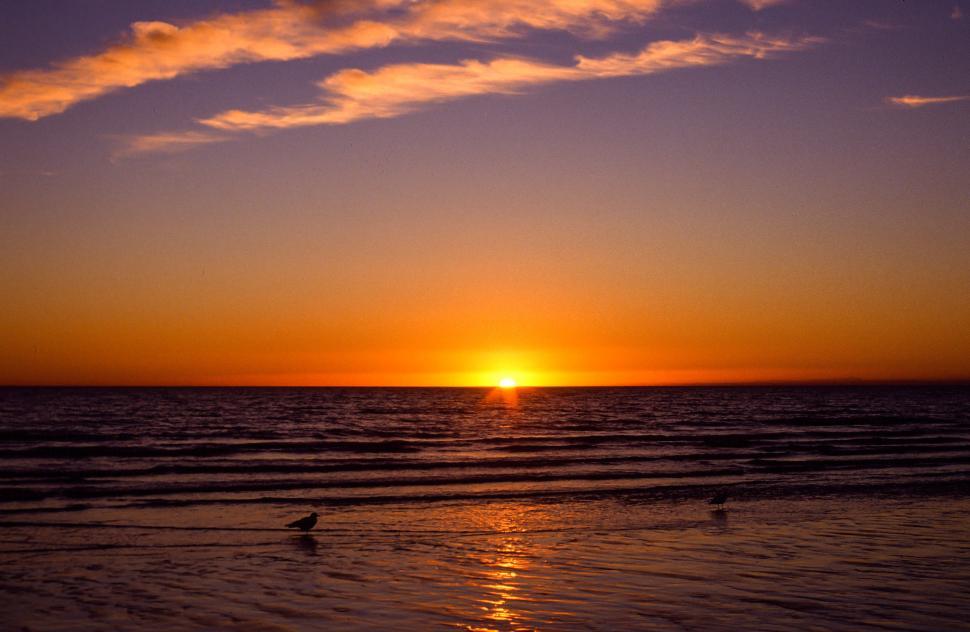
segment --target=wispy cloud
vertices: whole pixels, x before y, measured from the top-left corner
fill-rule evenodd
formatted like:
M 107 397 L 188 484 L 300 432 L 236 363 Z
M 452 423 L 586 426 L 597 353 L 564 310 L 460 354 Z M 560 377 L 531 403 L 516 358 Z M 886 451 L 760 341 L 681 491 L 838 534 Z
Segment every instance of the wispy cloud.
M 208 132 L 192 130 L 177 132 L 164 132 L 134 136 L 125 138 L 113 155 L 115 159 L 143 153 L 175 153 L 193 148 L 202 145 L 228 141 L 232 138 L 225 135 Z
M 385 46 L 398 41 L 439 40 L 482 40 L 521 36 L 524 29 L 566 29 L 593 36 L 607 34 L 617 23 L 643 21 L 669 0 L 490 0 L 371 0 L 300 3 L 293 0 L 279 0 L 269 9 L 221 14 L 179 26 L 161 21 L 135 22 L 124 40 L 96 54 L 65 60 L 45 69 L 16 71 L 0 78 L 0 116 L 34 120 L 62 112 L 77 103 L 155 80 L 171 79 L 189 73 L 260 61 L 283 61 Z
M 134 23 L 124 40 L 95 54 L 68 59 L 45 69 L 23 70 L 0 76 L 0 116 L 35 120 L 65 111 L 76 103 L 150 81 L 170 79 L 195 72 L 260 61 L 284 61 L 328 54 L 341 54 L 403 42 L 411 43 L 435 40 L 492 41 L 524 38 L 536 30 L 566 30 L 585 37 L 605 37 L 624 25 L 642 23 L 666 5 L 697 0 L 319 0 L 312 1 L 276 0 L 271 8 L 218 15 L 178 25 L 157 21 Z M 200 120 L 203 129 L 147 134 L 127 138 L 115 156 L 154 152 L 175 152 L 229 139 L 232 133 L 310 125 L 341 124 L 363 119 L 393 117 L 439 102 L 480 94 L 507 94 L 554 82 L 654 73 L 672 68 L 717 65 L 742 57 L 760 58 L 776 52 L 805 48 L 818 39 L 751 35 L 707 35 L 679 41 L 656 42 L 634 54 L 616 53 L 597 58 L 577 57 L 573 65 L 557 65 L 513 56 L 454 64 L 395 64 L 372 71 L 344 69 L 320 82 L 321 97 L 313 103 L 254 111 L 231 110 Z M 740 0 L 756 11 L 787 0 Z
M 893 105 L 909 108 L 917 108 L 931 105 L 970 100 L 970 95 L 943 96 L 935 97 L 930 97 L 914 95 L 905 95 L 898 97 L 888 97 L 886 101 Z
M 789 0 L 739 0 L 741 3 L 746 5 L 756 12 L 766 8 L 786 3 Z
M 119 89 L 136 86 L 151 80 L 170 79 L 183 74 L 204 69 L 221 68 L 246 61 L 285 60 L 308 55 L 315 46 L 320 46 L 319 8 L 307 5 L 284 4 L 270 9 L 234 14 L 225 14 L 179 27 L 165 22 L 134 22 L 125 40 L 94 55 L 78 57 L 61 62 L 49 69 L 19 71 L 5 76 L 0 91 L 0 116 L 34 120 L 62 112 L 79 101 L 88 100 Z
M 315 125 L 339 125 L 363 119 L 394 117 L 417 109 L 425 105 L 474 95 L 516 93 L 532 87 L 555 82 L 650 74 L 677 68 L 719 65 L 744 57 L 761 59 L 776 53 L 799 50 L 820 42 L 819 38 L 769 37 L 755 32 L 739 37 L 724 35 L 700 36 L 687 40 L 654 42 L 635 54 L 614 53 L 601 58 L 577 57 L 575 65 L 560 66 L 522 58 L 501 58 L 486 62 L 471 60 L 456 64 L 402 64 L 387 66 L 371 72 L 355 69 L 342 70 L 317 84 L 325 91 L 319 103 L 285 107 L 275 107 L 260 111 L 230 110 L 200 121 L 204 126 L 225 131 L 247 131 Z

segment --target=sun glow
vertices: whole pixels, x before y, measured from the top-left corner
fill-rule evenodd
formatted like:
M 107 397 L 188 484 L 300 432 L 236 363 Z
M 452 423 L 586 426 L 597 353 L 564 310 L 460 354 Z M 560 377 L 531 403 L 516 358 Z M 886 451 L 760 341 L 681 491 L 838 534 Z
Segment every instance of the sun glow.
M 499 382 L 499 387 L 505 389 L 509 389 L 516 388 L 517 384 L 516 380 L 510 377 L 502 377 Z

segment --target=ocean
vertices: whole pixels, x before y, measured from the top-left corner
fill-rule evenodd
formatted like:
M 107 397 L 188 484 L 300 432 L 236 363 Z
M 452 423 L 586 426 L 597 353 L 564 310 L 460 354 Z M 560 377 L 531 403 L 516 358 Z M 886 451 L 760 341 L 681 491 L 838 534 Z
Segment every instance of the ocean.
M 715 629 L 970 629 L 970 388 L 955 386 L 588 388 L 125 388 L 0 389 L 0 609 L 6 629 L 546 630 Z M 303 536 L 283 525 L 312 511 L 319 513 L 317 528 Z M 718 490 L 729 494 L 723 512 L 706 502 Z

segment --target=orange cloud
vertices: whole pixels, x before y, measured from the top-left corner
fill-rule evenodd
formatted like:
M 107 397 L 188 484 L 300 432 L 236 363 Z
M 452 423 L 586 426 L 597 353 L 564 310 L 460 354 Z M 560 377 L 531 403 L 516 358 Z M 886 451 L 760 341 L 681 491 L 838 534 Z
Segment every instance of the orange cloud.
M 888 97 L 887 101 L 894 105 L 910 108 L 917 108 L 931 105 L 970 100 L 970 95 L 949 96 L 939 97 L 927 97 L 915 95 L 905 95 L 898 97 Z
M 759 11 L 766 8 L 782 4 L 789 0 L 741 0 L 739 1 L 755 11 Z
M 308 5 L 282 4 L 270 9 L 218 16 L 179 27 L 165 22 L 135 22 L 126 40 L 94 55 L 75 58 L 57 64 L 52 69 L 21 71 L 8 75 L 0 88 L 0 116 L 34 120 L 62 112 L 79 101 L 91 99 L 122 88 L 136 86 L 151 80 L 170 79 L 183 74 L 204 69 L 221 68 L 246 61 L 283 60 L 307 55 L 314 46 L 319 46 L 320 10 Z
M 660 9 L 663 4 L 670 4 L 678 0 L 432 0 L 412 3 L 408 18 L 400 23 L 400 28 L 408 37 L 416 39 L 466 39 L 499 38 L 521 35 L 521 28 L 548 30 L 567 29 L 590 35 L 603 35 L 610 32 L 613 24 L 623 21 L 640 22 Z
M 34 120 L 62 112 L 79 102 L 154 80 L 170 79 L 184 74 L 243 63 L 273 60 L 280 61 L 386 46 L 394 42 L 437 39 L 478 40 L 520 36 L 523 29 L 568 29 L 595 35 L 610 31 L 610 25 L 619 21 L 641 21 L 659 8 L 663 0 L 432 0 L 408 3 L 404 0 L 380 0 L 303 4 L 288 0 L 279 0 L 273 8 L 217 16 L 179 26 L 161 21 L 135 22 L 125 40 L 93 55 L 77 57 L 55 64 L 52 68 L 13 72 L 0 79 L 0 116 Z
M 174 153 L 190 149 L 197 146 L 231 140 L 229 136 L 191 130 L 179 132 L 163 132 L 138 136 L 127 139 L 124 145 L 114 153 L 114 157 L 118 158 L 141 153 Z
M 199 122 L 209 127 L 225 131 L 245 131 L 327 124 L 334 125 L 369 118 L 387 118 L 407 113 L 427 104 L 482 94 L 515 93 L 531 87 L 553 82 L 651 74 L 675 68 L 720 65 L 742 57 L 763 58 L 771 54 L 802 49 L 822 40 L 815 38 L 771 38 L 756 32 L 739 37 L 721 35 L 696 37 L 691 40 L 654 42 L 635 54 L 616 53 L 600 58 L 578 57 L 575 66 L 562 66 L 516 58 L 501 58 L 488 62 L 469 60 L 456 65 L 438 64 L 403 64 L 387 66 L 371 72 L 355 69 L 343 70 L 318 83 L 326 93 L 321 103 L 286 107 L 276 107 L 261 111 L 230 110 Z

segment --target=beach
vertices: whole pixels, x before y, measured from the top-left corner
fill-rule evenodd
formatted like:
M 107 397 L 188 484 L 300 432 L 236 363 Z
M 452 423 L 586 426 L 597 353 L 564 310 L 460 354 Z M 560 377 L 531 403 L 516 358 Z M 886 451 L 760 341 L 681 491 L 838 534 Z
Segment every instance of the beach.
M 273 529 L 293 513 L 282 506 L 235 512 L 214 509 L 186 512 L 153 511 L 137 516 L 144 526 L 106 527 L 3 527 L 1 600 L 8 629 L 51 630 L 145 629 L 196 630 L 215 629 L 308 630 L 442 629 L 483 630 L 747 629 L 751 630 L 966 629 L 970 550 L 966 499 L 820 498 L 811 500 L 740 502 L 721 515 L 696 502 L 610 501 L 531 503 L 501 501 L 448 503 L 430 508 L 382 507 L 327 511 L 317 531 L 305 536 Z M 203 527 L 230 523 L 230 530 Z

